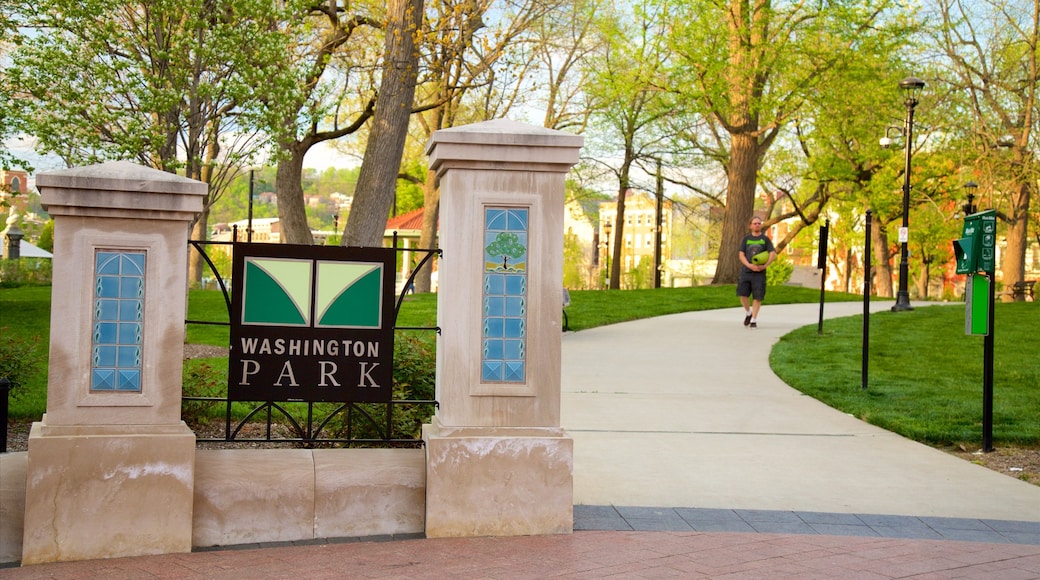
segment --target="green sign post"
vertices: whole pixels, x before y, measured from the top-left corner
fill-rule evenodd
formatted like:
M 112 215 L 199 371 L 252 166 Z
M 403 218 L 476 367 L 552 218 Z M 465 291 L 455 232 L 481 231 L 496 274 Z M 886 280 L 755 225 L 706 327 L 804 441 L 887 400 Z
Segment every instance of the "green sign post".
M 965 293 L 966 310 L 965 323 L 965 335 L 986 336 L 989 332 L 989 298 L 990 280 L 985 274 L 971 273 L 966 280 Z
M 984 335 L 983 404 L 983 452 L 992 451 L 994 330 L 995 283 L 996 211 L 991 209 L 966 216 L 961 238 L 953 242 L 956 264 L 956 273 L 967 275 L 965 295 L 966 307 L 966 335 Z
M 987 210 L 972 215 L 966 216 L 962 232 L 962 238 L 953 242 L 954 251 L 957 262 L 956 267 L 956 274 L 973 274 L 979 272 L 993 273 L 995 268 L 996 210 Z

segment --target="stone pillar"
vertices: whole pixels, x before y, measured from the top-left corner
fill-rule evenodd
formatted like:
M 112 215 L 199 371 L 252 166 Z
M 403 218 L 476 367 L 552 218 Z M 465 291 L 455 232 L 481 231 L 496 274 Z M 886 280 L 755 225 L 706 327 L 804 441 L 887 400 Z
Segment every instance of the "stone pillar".
M 423 432 L 427 453 L 427 496 L 426 535 L 430 537 L 570 533 L 573 527 L 572 440 L 560 427 L 562 272 L 565 175 L 578 160 L 582 137 L 505 120 L 494 121 L 436 131 L 426 151 L 440 182 L 440 246 L 444 253 L 439 265 L 437 375 L 438 412 Z
M 188 237 L 191 220 L 202 210 L 207 184 L 126 162 L 111 163 L 41 174 L 36 180 L 45 207 L 55 220 L 52 303 L 47 412 L 31 429 L 28 450 L 26 500 L 22 563 L 26 564 L 191 551 L 195 436 L 180 419 Z

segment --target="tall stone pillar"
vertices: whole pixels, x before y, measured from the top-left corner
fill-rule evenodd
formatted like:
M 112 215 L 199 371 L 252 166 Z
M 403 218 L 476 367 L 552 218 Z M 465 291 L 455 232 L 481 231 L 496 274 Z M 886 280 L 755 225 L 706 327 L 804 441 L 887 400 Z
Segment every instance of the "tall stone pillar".
M 440 182 L 440 246 L 444 252 L 439 264 L 437 374 L 438 412 L 423 432 L 427 453 L 427 537 L 570 533 L 573 526 L 573 441 L 560 427 L 562 279 L 565 174 L 578 161 L 582 137 L 505 120 L 498 120 L 434 132 L 427 151 Z
M 26 564 L 191 551 L 195 435 L 180 419 L 187 263 L 187 240 L 191 221 L 201 209 L 207 186 L 203 183 L 126 162 L 115 162 L 42 174 L 36 179 L 43 203 L 55 221 L 47 413 L 31 429 L 28 447 L 26 503 L 22 563 Z

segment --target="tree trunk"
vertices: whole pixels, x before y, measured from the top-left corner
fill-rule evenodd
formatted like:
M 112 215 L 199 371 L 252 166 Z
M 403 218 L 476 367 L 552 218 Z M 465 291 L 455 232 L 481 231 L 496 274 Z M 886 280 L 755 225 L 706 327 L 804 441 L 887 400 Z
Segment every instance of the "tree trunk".
M 377 99 L 371 129 L 357 183 L 354 200 L 341 243 L 345 246 L 380 246 L 385 230 L 387 216 L 393 201 L 415 92 L 418 55 L 415 48 L 415 35 L 421 23 L 423 0 L 389 0 L 382 84 Z
M 422 228 L 420 234 L 419 249 L 433 249 L 437 247 L 437 233 L 439 221 L 439 191 L 436 181 L 436 173 L 428 170 L 424 187 L 424 208 Z M 432 289 L 432 283 L 431 278 L 434 261 L 430 260 L 417 274 L 414 281 L 416 292 L 421 293 L 429 293 Z
M 208 184 L 208 190 L 204 200 L 204 208 L 192 225 L 191 240 L 208 240 L 208 218 L 215 194 L 213 187 L 214 165 L 220 152 L 219 140 L 216 135 L 212 135 L 207 145 L 205 162 L 201 165 L 199 179 Z M 188 283 L 190 288 L 197 288 L 201 286 L 202 278 L 206 273 L 207 266 L 200 252 L 190 247 L 189 256 Z
M 620 185 L 616 209 L 615 223 L 613 230 L 613 252 L 610 272 L 609 289 L 620 289 L 622 261 L 624 254 L 624 241 L 625 205 L 629 182 L 629 169 L 630 162 L 626 162 L 622 169 L 619 181 Z
M 871 242 L 874 249 L 874 270 L 876 274 L 876 278 L 872 284 L 878 297 L 893 297 L 893 290 L 891 256 L 889 249 L 886 225 L 877 220 L 871 230 Z M 870 275 L 868 271 L 865 275 Z
M 735 284 L 739 275 L 741 263 L 738 256 L 740 243 L 747 231 L 754 209 L 757 170 L 760 158 L 759 143 L 754 135 L 738 133 L 732 135 L 730 161 L 727 172 L 728 184 L 725 211 L 722 228 L 722 236 L 717 266 L 713 284 Z
M 188 247 L 189 259 L 188 282 L 189 288 L 200 288 L 202 278 L 206 273 L 208 267 L 200 253 L 193 247 Z M 208 232 L 208 221 L 209 207 L 206 206 L 192 226 L 190 240 L 206 240 Z
M 845 253 L 843 277 L 844 287 L 844 292 L 850 292 L 851 286 L 852 274 L 854 255 L 851 248 L 847 248 Z
M 1014 283 L 1024 281 L 1025 273 L 1025 256 L 1028 243 L 1028 220 L 1031 197 L 1029 184 L 1023 180 L 1018 187 L 1017 191 L 1010 196 L 1011 207 L 1005 220 L 1007 224 L 1006 243 L 1002 258 L 1002 277 L 1005 289 L 1009 289 Z M 1013 299 L 1005 293 L 1003 299 L 1007 301 Z
M 302 178 L 302 169 L 304 157 L 310 145 L 295 143 L 284 148 L 289 153 L 289 157 L 280 161 L 277 166 L 275 181 L 279 222 L 282 243 L 309 245 L 313 245 L 313 236 L 308 225 L 303 195 Z
M 923 299 L 927 300 L 929 296 L 929 292 L 928 288 L 930 281 L 930 264 L 923 264 L 918 276 L 913 278 L 914 284 L 917 288 L 918 294 Z

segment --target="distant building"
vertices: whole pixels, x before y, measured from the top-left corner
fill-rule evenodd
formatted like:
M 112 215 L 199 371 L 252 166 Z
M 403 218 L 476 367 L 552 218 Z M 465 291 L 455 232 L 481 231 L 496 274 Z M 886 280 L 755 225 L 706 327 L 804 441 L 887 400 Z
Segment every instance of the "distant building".
M 419 246 L 424 212 L 423 207 L 390 218 L 387 222 L 384 231 L 384 246 L 393 248 L 393 241 L 396 234 L 397 246 L 403 249 L 398 260 L 399 269 L 397 275 L 397 290 L 400 291 L 424 255 L 411 251 Z M 431 290 L 436 292 L 436 284 L 437 264 L 435 258 L 433 264 L 434 271 L 431 280 Z
M 0 170 L 0 184 L 2 184 L 3 194 L 4 198 L 11 193 L 17 194 L 29 192 L 29 178 L 27 172 L 19 170 Z
M 329 197 L 338 208 L 345 211 L 349 211 L 352 208 L 353 196 L 339 192 L 334 192 L 328 195 Z
M 653 266 L 657 226 L 657 214 L 656 199 L 648 194 L 628 189 L 625 195 L 624 223 L 622 230 L 621 270 L 623 278 L 621 287 L 631 287 L 638 283 L 633 280 L 624 280 L 642 264 L 651 277 L 649 281 L 652 286 Z M 617 222 L 618 202 L 604 202 L 600 206 L 599 238 L 605 242 L 600 245 L 602 254 L 599 262 L 609 275 L 611 262 L 613 258 L 615 238 L 615 226 Z M 673 204 L 669 199 L 662 202 L 661 221 L 661 254 L 662 263 L 658 266 L 663 269 L 663 260 L 671 255 L 671 234 L 673 222 Z
M 49 219 L 41 204 L 39 192 L 35 190 L 34 184 L 27 172 L 20 170 L 0 170 L 0 205 L 3 209 L 3 214 L 7 215 L 13 210 L 20 218 L 20 226 L 26 237 L 23 243 L 37 239 L 44 225 Z M 0 230 L 5 227 L 0 223 Z
M 251 241 L 255 243 L 281 243 L 279 218 L 253 218 L 252 223 L 252 235 L 250 239 L 249 220 L 241 220 L 225 224 L 216 224 L 211 232 L 210 241 L 231 241 L 236 229 L 238 241 Z
M 29 188 L 29 176 L 25 171 L 17 170 L 0 170 L 0 201 L 4 207 L 4 213 L 7 213 L 7 208 L 13 207 L 22 218 L 32 221 L 34 217 L 39 217 L 32 214 L 30 194 L 36 193 Z

